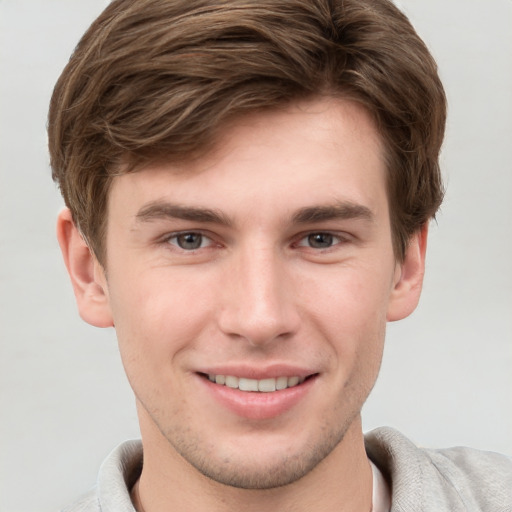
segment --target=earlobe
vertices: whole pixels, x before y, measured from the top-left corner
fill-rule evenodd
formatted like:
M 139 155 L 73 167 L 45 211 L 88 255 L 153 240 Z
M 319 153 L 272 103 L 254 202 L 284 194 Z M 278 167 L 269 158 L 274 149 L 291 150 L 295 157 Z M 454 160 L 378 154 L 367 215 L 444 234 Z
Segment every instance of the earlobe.
M 64 208 L 59 214 L 57 222 L 57 236 L 67 270 L 71 280 L 81 318 L 89 324 L 99 327 L 113 327 L 113 321 L 109 301 L 104 270 L 84 240 L 74 223 L 69 208 Z
M 387 321 L 394 321 L 402 319 L 410 315 L 416 308 L 420 298 L 422 287 L 425 268 L 425 261 L 428 231 L 428 222 L 419 231 L 412 235 L 407 248 L 403 262 L 398 264 L 396 269 L 394 283 L 388 307 L 387 316 Z

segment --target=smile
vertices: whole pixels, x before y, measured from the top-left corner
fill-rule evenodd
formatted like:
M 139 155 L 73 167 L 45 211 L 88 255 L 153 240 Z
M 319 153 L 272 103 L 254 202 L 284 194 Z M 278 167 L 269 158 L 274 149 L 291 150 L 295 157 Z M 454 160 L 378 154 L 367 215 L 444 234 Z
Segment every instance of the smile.
M 234 376 L 234 369 L 218 369 L 218 373 L 210 373 L 214 370 L 197 373 L 205 385 L 204 390 L 219 404 L 239 417 L 251 420 L 268 420 L 282 415 L 302 402 L 318 387 L 314 385 L 320 373 L 307 373 L 301 369 L 292 370 L 288 367 L 279 370 L 260 369 L 258 373 L 255 369 L 240 370 L 239 376 Z M 276 378 L 269 375 L 270 371 L 275 371 Z M 264 377 L 259 379 L 250 377 Z M 289 372 L 287 376 L 284 372 Z
M 305 377 L 292 376 L 288 377 L 284 376 L 275 378 L 267 378 L 259 380 L 228 375 L 220 375 L 208 374 L 208 379 L 216 384 L 243 391 L 252 392 L 258 392 L 269 393 L 294 387 L 304 382 Z

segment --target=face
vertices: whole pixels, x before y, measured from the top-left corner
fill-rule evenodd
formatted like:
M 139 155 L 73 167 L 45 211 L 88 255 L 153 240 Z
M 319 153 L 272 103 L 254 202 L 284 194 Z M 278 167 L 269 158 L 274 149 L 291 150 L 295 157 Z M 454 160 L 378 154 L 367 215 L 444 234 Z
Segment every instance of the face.
M 212 480 L 243 488 L 269 488 L 299 480 L 322 461 L 337 458 L 347 432 L 360 427 L 359 412 L 375 381 L 381 360 L 386 322 L 404 316 L 414 309 L 418 297 L 405 283 L 412 272 L 404 267 L 415 257 L 407 257 L 403 266 L 396 263 L 392 247 L 383 153 L 375 126 L 362 108 L 352 103 L 327 98 L 268 113 L 256 114 L 232 124 L 221 136 L 217 149 L 207 157 L 182 165 L 161 165 L 115 178 L 109 200 L 106 273 L 96 264 L 95 279 L 105 296 L 102 314 L 114 322 L 124 365 L 137 399 L 144 443 L 158 445 L 170 460 L 184 460 Z M 94 323 L 94 311 L 87 319 Z

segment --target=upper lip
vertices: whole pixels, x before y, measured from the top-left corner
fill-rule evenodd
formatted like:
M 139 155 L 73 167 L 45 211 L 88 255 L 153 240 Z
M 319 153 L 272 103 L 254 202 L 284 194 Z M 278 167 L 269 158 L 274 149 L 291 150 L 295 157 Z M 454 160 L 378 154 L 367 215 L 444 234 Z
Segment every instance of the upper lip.
M 305 378 L 319 372 L 299 366 L 284 364 L 275 364 L 261 367 L 246 365 L 231 365 L 213 366 L 205 367 L 197 370 L 197 373 L 219 375 L 226 375 L 259 380 L 271 378 L 286 377 L 291 377 L 295 376 Z

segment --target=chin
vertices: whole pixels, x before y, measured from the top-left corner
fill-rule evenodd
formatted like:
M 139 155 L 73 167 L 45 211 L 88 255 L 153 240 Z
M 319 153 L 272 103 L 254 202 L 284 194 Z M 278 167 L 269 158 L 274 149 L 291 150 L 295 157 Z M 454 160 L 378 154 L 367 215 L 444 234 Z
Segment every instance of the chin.
M 303 478 L 316 468 L 319 464 L 331 454 L 343 439 L 350 425 L 341 426 L 336 429 L 329 429 L 328 425 L 323 425 L 317 430 L 322 433 L 319 439 L 304 439 L 293 446 L 285 447 L 286 439 L 281 442 L 260 440 L 259 448 L 254 449 L 251 443 L 245 444 L 243 439 L 238 440 L 237 445 L 233 445 L 223 451 L 219 445 L 211 445 L 208 450 L 200 443 L 193 445 L 180 443 L 178 439 L 173 442 L 168 439 L 178 453 L 200 473 L 207 478 L 220 484 L 240 489 L 263 490 L 272 489 L 289 485 Z M 330 430 L 329 436 L 324 434 Z M 270 448 L 275 445 L 275 449 Z

